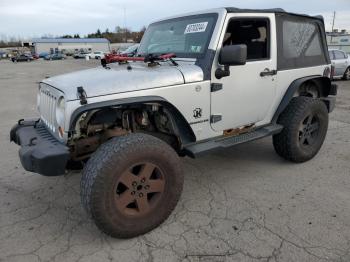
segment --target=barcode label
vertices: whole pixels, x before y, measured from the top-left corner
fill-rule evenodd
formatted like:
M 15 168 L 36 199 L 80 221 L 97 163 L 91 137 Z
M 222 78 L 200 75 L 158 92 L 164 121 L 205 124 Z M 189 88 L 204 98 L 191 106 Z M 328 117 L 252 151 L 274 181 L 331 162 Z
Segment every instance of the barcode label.
M 206 28 L 207 28 L 208 22 L 202 22 L 200 23 L 190 24 L 186 26 L 186 28 L 184 34 L 194 33 L 205 32 Z

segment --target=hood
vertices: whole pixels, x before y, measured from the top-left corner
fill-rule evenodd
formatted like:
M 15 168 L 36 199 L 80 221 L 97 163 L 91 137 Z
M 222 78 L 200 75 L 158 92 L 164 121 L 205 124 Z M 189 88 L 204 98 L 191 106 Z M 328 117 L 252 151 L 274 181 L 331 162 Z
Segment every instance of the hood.
M 45 79 L 42 82 L 52 86 L 60 90 L 65 94 L 66 100 L 74 100 L 78 99 L 77 91 L 77 87 L 82 86 L 84 89 L 88 98 L 105 95 L 128 92 L 169 86 L 201 81 L 203 81 L 203 72 L 201 68 L 193 64 L 185 64 L 177 66 L 168 65 L 164 63 L 160 66 L 150 67 L 143 63 L 131 63 L 132 70 L 127 70 L 127 65 L 111 64 L 109 70 L 101 67 L 74 72 Z

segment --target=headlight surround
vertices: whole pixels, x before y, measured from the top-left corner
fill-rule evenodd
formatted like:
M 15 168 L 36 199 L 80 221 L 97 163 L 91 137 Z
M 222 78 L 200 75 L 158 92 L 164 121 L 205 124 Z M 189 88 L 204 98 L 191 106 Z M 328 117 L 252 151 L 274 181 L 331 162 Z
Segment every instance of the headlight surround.
M 63 96 L 62 96 L 58 98 L 56 108 L 56 121 L 59 127 L 60 126 L 62 128 L 64 127 L 65 113 L 65 100 Z

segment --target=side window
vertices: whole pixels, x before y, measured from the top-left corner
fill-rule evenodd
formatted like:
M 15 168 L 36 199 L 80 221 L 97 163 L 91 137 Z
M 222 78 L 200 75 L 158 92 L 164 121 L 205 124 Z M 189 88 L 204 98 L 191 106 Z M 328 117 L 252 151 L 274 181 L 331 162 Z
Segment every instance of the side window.
M 232 19 L 229 23 L 224 37 L 223 46 L 230 45 L 244 44 L 247 45 L 247 60 L 261 60 L 268 59 L 270 56 L 269 52 L 270 48 L 269 25 L 269 20 L 264 18 L 259 18 L 251 19 Z
M 278 70 L 284 70 L 300 68 L 310 67 L 328 64 L 328 57 L 325 52 L 327 52 L 326 47 L 326 41 L 323 29 L 322 30 L 323 25 L 319 20 L 281 14 L 276 16 L 277 26 L 277 42 L 278 46 L 277 50 L 278 56 Z M 333 57 L 331 53 L 329 57 Z
M 336 60 L 345 59 L 346 57 L 344 53 L 339 51 L 334 51 L 335 58 Z
M 300 58 L 303 56 L 317 56 L 322 54 L 322 51 L 317 31 L 315 24 L 309 23 L 296 22 L 288 21 L 283 22 L 283 30 L 284 34 L 283 43 L 283 54 L 285 58 Z

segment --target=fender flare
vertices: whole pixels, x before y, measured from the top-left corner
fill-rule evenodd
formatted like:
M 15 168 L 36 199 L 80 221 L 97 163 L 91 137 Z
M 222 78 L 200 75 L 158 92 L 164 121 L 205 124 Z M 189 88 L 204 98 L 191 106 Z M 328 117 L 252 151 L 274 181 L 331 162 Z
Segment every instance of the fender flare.
M 117 99 L 113 100 L 94 103 L 85 105 L 80 107 L 73 112 L 71 118 L 69 126 L 69 131 L 70 135 L 75 130 L 76 123 L 81 115 L 86 112 L 96 109 L 100 109 L 113 106 L 128 105 L 144 103 L 158 103 L 167 109 L 172 119 L 170 120 L 174 123 L 175 133 L 181 140 L 181 145 L 196 141 L 196 137 L 192 129 L 187 121 L 178 109 L 168 101 L 164 98 L 159 96 L 142 96 L 140 97 L 136 97 Z
M 272 119 L 272 123 L 276 123 L 280 114 L 282 113 L 294 96 L 294 95 L 300 86 L 304 83 L 308 81 L 312 82 L 319 87 L 321 91 L 320 96 L 321 97 L 326 97 L 330 95 L 336 95 L 336 87 L 335 87 L 331 84 L 331 80 L 327 77 L 326 77 L 318 75 L 314 76 L 310 76 L 297 79 L 292 82 L 285 93 Z

